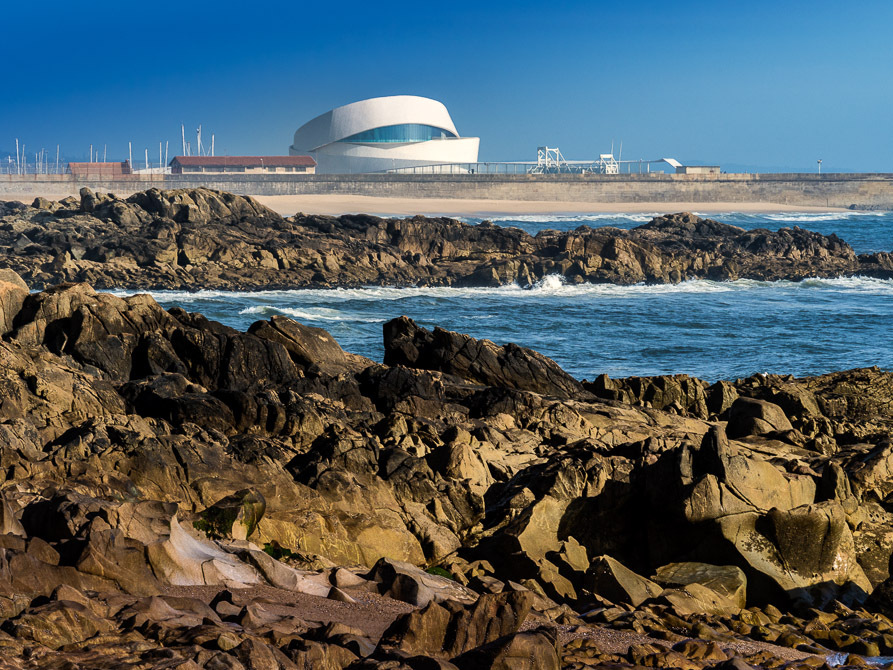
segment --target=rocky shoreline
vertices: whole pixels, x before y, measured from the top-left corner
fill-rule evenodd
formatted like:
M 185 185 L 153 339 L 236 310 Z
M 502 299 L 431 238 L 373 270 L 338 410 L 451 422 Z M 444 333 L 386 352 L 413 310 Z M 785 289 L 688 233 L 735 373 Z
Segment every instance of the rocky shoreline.
M 485 223 L 475 226 L 445 218 L 383 219 L 367 215 L 282 217 L 251 198 L 204 189 L 141 192 L 125 199 L 81 189 L 81 197 L 52 202 L 38 197 L 31 206 L 0 201 L 0 266 L 15 271 L 36 289 L 69 281 L 86 282 L 100 289 L 187 289 L 251 290 L 378 285 L 495 286 L 516 283 L 526 287 L 554 274 L 571 283 L 671 283 L 700 278 L 726 280 L 741 278 L 770 280 L 849 276 L 893 277 L 893 254 L 883 253 L 858 255 L 841 239 L 796 228 L 776 231 L 743 229 L 685 213 L 660 217 L 631 230 L 582 227 L 570 232 L 542 231 L 534 237 L 520 230 Z
M 384 364 L 344 352 L 329 334 L 282 317 L 257 322 L 243 333 L 180 309 L 163 310 L 150 296 L 115 297 L 75 283 L 34 291 L 9 269 L 0 271 L 0 635 L 3 668 L 455 669 L 504 668 L 819 668 L 838 652 L 847 666 L 864 667 L 864 657 L 893 654 L 893 510 L 893 374 L 872 367 L 801 379 L 769 375 L 712 384 L 684 376 L 579 381 L 533 350 L 421 327 L 403 316 L 384 325 Z M 75 245 L 95 217 L 16 209 L 10 216 L 64 223 L 54 245 Z M 841 242 L 809 237 L 833 262 L 854 257 Z M 441 221 L 429 224 L 464 231 L 460 223 Z M 6 265 L 30 262 L 24 250 Z M 116 268 L 112 258 L 88 263 Z M 503 235 L 484 225 L 481 235 Z

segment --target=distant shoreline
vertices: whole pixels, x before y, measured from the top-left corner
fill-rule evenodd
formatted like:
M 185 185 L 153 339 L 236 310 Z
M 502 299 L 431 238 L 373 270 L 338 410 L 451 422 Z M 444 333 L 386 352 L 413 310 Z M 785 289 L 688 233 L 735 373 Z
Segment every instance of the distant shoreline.
M 656 213 L 695 212 L 701 214 L 719 214 L 731 212 L 762 213 L 797 212 L 843 212 L 848 210 L 837 207 L 795 205 L 759 202 L 651 202 L 621 203 L 527 200 L 414 198 L 379 197 L 351 195 L 311 195 L 266 195 L 253 197 L 283 216 L 290 216 L 298 212 L 321 215 L 335 215 L 364 213 L 382 216 L 411 216 L 415 215 L 475 217 L 550 214 Z M 0 192 L 0 201 L 15 200 L 29 204 L 38 196 L 53 200 L 59 200 L 68 196 L 49 192 L 23 194 Z
M 298 212 L 320 215 L 337 215 L 363 213 L 381 216 L 410 216 L 418 214 L 429 216 L 463 216 L 482 217 L 504 215 L 634 213 L 649 213 L 662 214 L 679 212 L 716 213 L 738 212 L 759 213 L 798 212 L 845 212 L 845 208 L 762 203 L 721 202 L 713 203 L 679 202 L 656 202 L 622 203 L 524 200 L 408 198 L 380 197 L 348 195 L 275 195 L 253 197 L 283 216 L 290 216 Z

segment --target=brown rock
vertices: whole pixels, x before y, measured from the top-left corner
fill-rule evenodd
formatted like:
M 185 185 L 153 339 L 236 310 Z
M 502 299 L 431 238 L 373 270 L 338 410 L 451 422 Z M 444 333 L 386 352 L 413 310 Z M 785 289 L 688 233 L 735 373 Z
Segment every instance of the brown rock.
M 609 556 L 599 556 L 594 559 L 586 573 L 584 580 L 584 587 L 596 594 L 615 603 L 626 603 L 637 606 L 646 600 L 658 596 L 663 590 L 659 585 L 633 572 L 614 559 Z

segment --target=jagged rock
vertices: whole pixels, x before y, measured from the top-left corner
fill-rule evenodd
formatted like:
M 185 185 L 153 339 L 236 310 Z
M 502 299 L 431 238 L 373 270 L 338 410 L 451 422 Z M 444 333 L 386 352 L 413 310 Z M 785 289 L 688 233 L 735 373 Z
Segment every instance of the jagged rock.
M 426 652 L 430 654 L 453 657 L 518 631 L 531 611 L 534 597 L 530 591 L 518 591 L 483 595 L 475 602 L 462 606 L 454 601 L 441 606 L 431 601 L 422 609 L 406 614 L 394 621 L 383 635 L 380 644 L 383 648 L 391 648 L 410 653 Z
M 451 612 L 432 600 L 423 607 L 397 618 L 384 633 L 380 642 L 380 646 L 395 648 L 410 653 L 419 653 L 438 654 L 442 653 L 447 642 L 447 635 L 451 620 Z
M 494 286 L 515 283 L 529 286 L 555 273 L 569 282 L 672 283 L 696 278 L 731 279 L 742 277 L 771 280 L 854 274 L 889 277 L 891 263 L 886 254 L 857 255 L 839 238 L 797 229 L 747 231 L 686 213 L 663 216 L 631 230 L 581 227 L 573 231 L 542 231 L 535 237 L 517 229 L 488 225 L 470 225 L 443 218 L 382 219 L 363 215 L 333 217 L 297 215 L 286 220 L 247 197 L 200 188 L 166 191 L 150 190 L 122 199 L 82 189 L 80 199 L 64 200 L 47 209 L 1 206 L 0 215 L 27 223 L 28 241 L 20 239 L 23 226 L 0 231 L 0 249 L 28 248 L 30 253 L 9 258 L 6 263 L 30 282 L 90 281 L 102 287 L 228 288 L 232 289 L 276 287 L 444 284 Z
M 3 269 L 0 273 L 0 336 L 12 330 L 15 316 L 20 312 L 25 300 L 29 293 L 28 286 L 13 270 Z
M 113 625 L 95 614 L 87 607 L 79 603 L 68 601 L 56 601 L 32 609 L 16 618 L 12 624 L 12 630 L 15 637 L 33 642 L 54 649 L 67 645 L 78 643 L 100 634 L 109 633 L 115 629 Z
M 551 629 L 541 628 L 502 637 L 488 644 L 454 658 L 451 661 L 461 670 L 557 670 L 561 667 L 559 646 L 556 633 Z
M 583 393 L 533 354 L 462 339 L 495 363 L 433 370 L 370 363 L 344 353 L 329 335 L 277 318 L 242 333 L 182 310 L 163 311 L 150 297 L 106 297 L 82 285 L 70 285 L 26 296 L 0 346 L 0 470 L 3 474 L 0 578 L 0 643 L 12 656 L 37 643 L 11 637 L 18 617 L 31 616 L 51 602 L 73 602 L 114 627 L 114 633 L 45 657 L 101 668 L 92 648 L 121 663 L 158 661 L 232 667 L 253 663 L 418 667 L 465 656 L 498 635 L 518 633 L 528 599 L 537 619 L 578 627 L 583 619 L 678 641 L 683 634 L 713 640 L 733 633 L 796 647 L 816 643 L 853 652 L 893 649 L 886 628 L 852 634 L 854 616 L 877 628 L 883 620 L 848 608 L 889 576 L 893 515 L 888 512 L 893 373 L 864 369 L 800 379 L 767 375 L 711 386 L 699 380 L 672 377 L 592 382 L 603 397 Z M 212 244 L 137 205 L 97 195 L 94 212 L 126 221 L 128 212 L 181 253 L 198 259 L 217 252 Z M 360 620 L 371 630 L 330 632 L 325 646 L 300 608 L 307 600 Z M 612 246 L 614 272 L 621 273 L 620 257 L 663 272 L 659 257 L 630 243 Z M 388 621 L 362 619 L 373 601 L 406 625 L 359 662 Z M 735 403 L 760 409 L 743 436 L 730 439 L 722 428 Z M 234 592 L 215 596 L 211 606 L 150 597 L 185 585 L 208 597 L 226 585 Z M 193 525 L 210 509 L 225 517 L 219 542 L 207 541 Z M 749 604 L 803 605 L 796 616 L 769 608 L 740 610 L 744 591 L 738 568 L 746 574 Z M 683 654 L 655 648 L 639 656 L 650 663 L 693 661 Z M 241 598 L 244 585 L 291 600 L 294 606 Z M 425 244 L 406 226 L 387 229 L 406 250 Z M 664 580 L 669 565 L 698 561 L 712 567 L 672 568 L 688 576 Z M 71 249 L 64 264 L 83 264 L 96 251 Z M 360 218 L 352 230 L 370 232 L 380 245 L 377 222 Z M 526 389 L 513 362 L 524 361 L 528 375 L 543 375 Z M 426 573 L 418 565 L 442 565 L 459 580 Z M 89 226 L 67 203 L 61 221 Z M 519 248 L 530 241 L 514 233 L 506 239 Z M 181 200 L 183 218 L 201 216 Z M 328 249 L 320 263 L 343 263 Z M 655 574 L 667 589 L 638 576 Z M 512 266 L 493 264 L 500 278 Z M 486 227 L 474 234 L 501 236 Z
M 404 365 L 415 368 L 439 371 L 457 376 L 475 383 L 530 391 L 562 398 L 590 397 L 581 384 L 565 372 L 553 361 L 536 352 L 511 344 L 500 347 L 487 340 L 477 340 L 468 336 L 437 328 L 432 332 L 417 326 L 410 318 L 401 317 L 384 324 L 385 365 Z
M 256 568 L 268 583 L 278 588 L 323 597 L 331 597 L 331 589 L 323 576 L 308 576 L 280 562 L 265 552 L 250 548 L 233 551 L 248 564 Z
M 195 525 L 213 538 L 230 537 L 237 540 L 246 540 L 254 533 L 266 510 L 266 501 L 259 491 L 251 489 L 242 489 L 218 501 L 200 513 Z
M 636 606 L 649 599 L 658 596 L 663 590 L 659 585 L 633 572 L 614 559 L 609 556 L 595 557 L 585 575 L 584 586 L 594 593 L 614 603 L 627 603 Z
M 733 438 L 776 432 L 782 432 L 792 430 L 792 426 L 784 412 L 779 406 L 769 402 L 752 398 L 739 397 L 731 406 L 729 422 L 726 431 L 729 436 Z
M 714 591 L 730 599 L 740 609 L 746 607 L 746 593 L 747 581 L 744 572 L 736 566 L 720 566 L 690 562 L 683 562 L 665 565 L 657 569 L 652 579 L 657 583 L 665 587 L 684 586 L 697 583 Z
M 24 528 L 12 509 L 4 494 L 0 490 L 0 534 L 5 535 L 11 535 L 23 537 L 27 536 Z
M 366 578 L 376 583 L 380 593 L 389 595 L 394 598 L 421 607 L 431 602 L 443 602 L 449 600 L 460 602 L 470 602 L 476 599 L 476 594 L 458 583 L 448 578 L 426 572 L 408 563 L 381 558 Z
M 533 606 L 534 594 L 529 591 L 514 591 L 495 594 L 486 594 L 479 597 L 476 603 L 460 609 L 454 609 L 449 628 L 453 633 L 452 638 L 446 641 L 445 648 L 449 656 L 455 656 L 518 631 L 524 623 Z
M 837 503 L 827 502 L 784 510 L 774 509 L 764 516 L 756 513 L 741 513 L 718 520 L 722 537 L 733 545 L 743 561 L 748 574 L 749 589 L 757 601 L 776 599 L 785 594 L 794 602 L 820 605 L 833 599 L 861 603 L 871 590 L 871 586 L 857 560 L 852 534 L 845 520 L 845 514 Z
M 731 598 L 699 583 L 692 583 L 676 588 L 666 588 L 660 595 L 658 601 L 668 603 L 676 613 L 682 616 L 696 614 L 729 615 L 735 614 L 742 609 L 741 605 Z
M 159 592 L 160 585 L 148 563 L 144 543 L 126 537 L 119 529 L 105 529 L 91 532 L 87 544 L 77 562 L 77 569 L 81 572 L 98 576 L 112 581 L 125 591 L 137 595 L 147 595 Z
M 199 540 L 186 532 L 180 525 L 175 515 L 171 520 L 169 539 L 148 546 L 148 559 L 154 573 L 168 583 L 176 585 L 212 585 L 217 584 L 238 588 L 263 582 L 257 570 L 242 562 L 209 542 Z
M 285 347 L 295 364 L 305 370 L 314 368 L 332 376 L 347 372 L 356 372 L 372 364 L 368 359 L 345 353 L 332 336 L 323 329 L 306 326 L 289 319 L 274 315 L 269 321 L 261 321 L 254 323 L 247 332 L 258 337 L 278 343 Z
M 498 562 L 526 560 L 536 562 L 546 559 L 548 553 L 561 551 L 562 542 L 559 538 L 559 530 L 567 509 L 569 501 L 561 501 L 547 495 L 530 505 L 509 524 L 499 536 Z M 523 574 L 524 566 L 518 564 L 516 575 L 520 578 Z

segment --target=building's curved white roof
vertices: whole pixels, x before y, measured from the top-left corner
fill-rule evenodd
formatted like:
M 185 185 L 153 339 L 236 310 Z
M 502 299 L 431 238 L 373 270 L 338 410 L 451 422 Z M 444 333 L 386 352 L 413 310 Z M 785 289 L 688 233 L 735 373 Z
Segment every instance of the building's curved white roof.
M 295 152 L 312 152 L 326 145 L 375 128 L 404 124 L 421 124 L 443 129 L 458 137 L 458 133 L 445 106 L 436 100 L 417 96 L 399 95 L 367 99 L 336 108 L 313 119 L 299 128 L 294 135 L 294 143 L 291 149 Z

